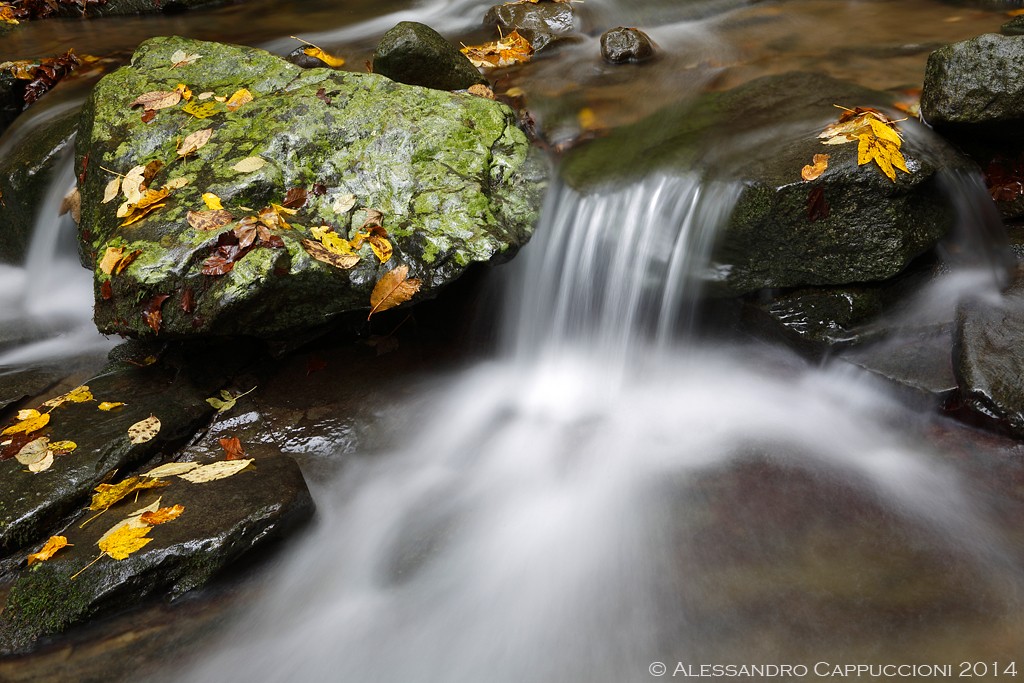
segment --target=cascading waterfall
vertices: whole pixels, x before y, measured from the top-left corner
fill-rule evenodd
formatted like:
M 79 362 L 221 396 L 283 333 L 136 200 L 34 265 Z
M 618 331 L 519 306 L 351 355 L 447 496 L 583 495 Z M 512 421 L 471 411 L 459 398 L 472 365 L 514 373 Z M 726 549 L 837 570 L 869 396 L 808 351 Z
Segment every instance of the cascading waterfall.
M 706 348 L 676 341 L 673 332 L 692 312 L 695 282 L 703 277 L 716 228 L 731 212 L 737 188 L 665 176 L 603 195 L 581 196 L 566 187 L 551 191 L 536 239 L 517 262 L 507 320 L 507 353 L 464 373 L 439 394 L 419 433 L 405 436 L 397 452 L 354 458 L 341 478 L 317 494 L 320 524 L 268 582 L 266 595 L 187 678 L 196 681 L 321 681 L 475 683 L 649 680 L 649 662 L 714 657 L 713 643 L 736 646 L 751 628 L 743 596 L 724 586 L 732 567 L 703 567 L 730 540 L 701 541 L 697 532 L 715 498 L 699 484 L 754 458 L 838 485 L 885 511 L 885 516 L 966 554 L 986 579 L 1018 582 L 986 518 L 952 472 L 912 445 L 900 426 L 921 420 L 862 376 L 815 370 L 786 354 L 747 347 Z

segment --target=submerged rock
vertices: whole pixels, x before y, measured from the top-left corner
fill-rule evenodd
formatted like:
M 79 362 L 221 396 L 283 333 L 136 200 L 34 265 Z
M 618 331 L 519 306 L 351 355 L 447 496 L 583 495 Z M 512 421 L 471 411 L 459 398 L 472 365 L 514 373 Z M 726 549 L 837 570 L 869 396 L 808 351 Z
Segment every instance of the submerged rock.
M 77 170 L 90 158 L 82 194 L 82 264 L 95 271 L 96 321 L 100 331 L 134 335 L 185 336 L 214 334 L 283 337 L 317 328 L 343 312 L 368 311 L 373 286 L 386 272 L 404 264 L 423 287 L 414 300 L 431 297 L 473 264 L 508 260 L 530 237 L 544 188 L 545 164 L 517 126 L 514 112 L 499 103 L 470 95 L 406 86 L 379 75 L 300 68 L 262 50 L 174 38 L 156 38 L 141 45 L 129 66 L 101 79 L 85 108 L 77 144 Z M 160 209 L 127 226 L 116 215 L 122 198 L 103 204 L 104 190 L 113 174 L 156 161 L 166 163 L 149 182 L 153 191 L 167 183 L 188 182 L 170 193 Z M 364 241 L 346 270 L 315 259 L 308 250 L 317 238 L 310 229 L 330 225 L 337 238 L 353 238 L 380 222 L 394 251 L 385 263 Z M 184 102 L 155 112 L 148 124 L 131 104 L 140 94 L 170 90 L 184 82 L 210 115 L 202 119 L 183 111 Z M 214 193 L 234 219 L 210 231 L 191 226 L 188 213 L 206 210 L 202 194 Z M 242 218 L 264 210 L 259 239 L 244 248 L 233 230 Z M 254 99 L 233 110 L 211 99 L 198 99 L 204 91 L 227 97 L 244 87 Z M 134 260 L 110 276 L 99 266 L 110 248 L 134 255 Z M 200 149 L 183 155 L 179 146 L 187 136 L 210 136 Z M 178 51 L 199 57 L 178 65 L 172 57 Z
M 96 512 L 85 512 L 62 533 L 73 547 L 65 547 L 50 559 L 18 573 L 0 618 L 0 651 L 5 654 L 29 651 L 40 637 L 59 633 L 91 616 L 123 610 L 157 594 L 176 596 L 206 583 L 216 573 L 245 554 L 285 535 L 312 515 L 314 505 L 296 463 L 283 455 L 260 457 L 237 473 L 219 480 L 195 483 L 174 475 L 160 479 L 169 485 L 139 492 L 114 504 L 101 516 L 82 526 Z M 152 540 L 119 559 L 101 552 L 98 543 L 104 535 L 130 517 L 139 521 L 142 509 L 170 508 L 177 505 L 183 506 L 177 517 L 162 523 L 154 523 L 145 535 Z
M 910 174 L 898 171 L 893 182 L 874 164 L 858 165 L 858 144 L 823 145 L 816 135 L 839 117 L 835 106 L 885 106 L 887 95 L 819 75 L 794 73 L 758 79 L 728 92 L 706 94 L 690 106 L 673 106 L 570 152 L 563 166 L 563 176 L 570 185 L 588 192 L 621 185 L 654 173 L 700 173 L 738 188 L 738 199 L 727 224 L 718 235 L 707 277 L 713 294 L 734 295 L 766 288 L 854 284 L 890 279 L 945 235 L 955 220 L 955 212 L 939 178 L 940 171 L 973 166 L 911 121 L 899 124 L 905 138 L 902 148 Z M 827 170 L 812 182 L 801 181 L 801 170 L 817 154 L 830 154 Z
M 1024 37 L 987 34 L 943 47 L 929 55 L 921 98 L 922 118 L 936 129 L 946 134 L 1008 138 L 1019 142 L 1023 139 L 1022 126 L 1024 119 Z
M 607 61 L 613 63 L 638 62 L 648 60 L 654 56 L 654 48 L 651 39 L 643 32 L 635 28 L 618 27 L 602 34 L 600 41 L 602 57 Z
M 486 79 L 458 49 L 430 27 L 416 22 L 401 22 L 384 34 L 377 46 L 373 58 L 373 72 L 401 83 L 446 91 L 463 90 L 477 84 L 487 84 Z
M 502 34 L 507 34 L 517 30 L 529 42 L 534 50 L 538 51 L 559 40 L 564 39 L 577 33 L 577 27 L 573 9 L 570 3 L 543 0 L 535 3 L 511 3 L 496 5 L 490 8 L 484 18 L 484 24 L 490 27 L 497 27 Z

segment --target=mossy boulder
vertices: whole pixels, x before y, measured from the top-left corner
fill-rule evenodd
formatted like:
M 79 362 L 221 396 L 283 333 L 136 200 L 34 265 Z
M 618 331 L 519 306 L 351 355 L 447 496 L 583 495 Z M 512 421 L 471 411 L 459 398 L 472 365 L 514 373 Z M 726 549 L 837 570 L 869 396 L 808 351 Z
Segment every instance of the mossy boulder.
M 489 99 L 399 84 L 380 75 L 300 68 L 262 50 L 179 38 L 155 38 L 140 45 L 129 65 L 101 79 L 85 107 L 77 143 L 77 170 L 89 166 L 81 186 L 82 214 L 80 229 L 83 265 L 95 271 L 96 322 L 101 331 L 143 336 L 155 334 L 141 313 L 146 304 L 163 295 L 161 336 L 231 334 L 278 338 L 315 328 L 344 312 L 369 310 L 370 292 L 383 273 L 403 264 L 423 285 L 414 300 L 432 296 L 475 263 L 499 262 L 510 258 L 530 237 L 543 193 L 546 165 L 528 143 L 511 110 Z M 305 188 L 308 198 L 295 215 L 285 215 L 290 228 L 271 231 L 284 247 L 257 246 L 238 259 L 226 275 L 203 274 L 204 263 L 217 249 L 218 239 L 236 224 L 208 232 L 189 227 L 187 212 L 205 209 L 201 194 L 214 192 L 237 220 L 284 201 L 290 188 Z M 128 227 L 116 216 L 119 200 L 102 204 L 105 185 L 114 177 L 103 168 L 121 173 L 156 159 L 168 164 L 149 183 L 153 189 L 183 177 L 189 184 L 172 192 L 162 208 Z M 378 211 L 395 253 L 383 264 L 364 242 L 356 266 L 345 270 L 312 258 L 302 242 L 313 238 L 310 228 L 328 225 L 343 237 L 354 237 L 372 211 Z M 185 82 L 197 96 L 206 91 L 225 97 L 245 87 L 255 99 L 232 112 L 209 98 L 214 115 L 200 119 L 182 110 L 185 103 L 162 110 L 147 124 L 130 104 L 143 92 L 171 90 Z M 98 267 L 107 249 L 116 246 L 139 254 L 125 270 L 110 277 Z M 188 134 L 211 129 L 209 143 L 182 160 L 177 147 Z M 193 62 L 175 65 L 172 55 L 179 50 L 201 56 Z M 258 157 L 265 164 L 256 170 L 237 170 L 238 162 Z
M 176 596 L 204 584 L 220 570 L 246 553 L 281 537 L 312 516 L 314 507 L 302 475 L 294 461 L 279 454 L 257 458 L 241 471 L 226 478 L 197 484 L 174 475 L 160 480 L 169 485 L 139 492 L 113 505 L 104 514 L 82 526 L 96 512 L 85 512 L 62 532 L 70 544 L 50 559 L 19 572 L 0 617 L 0 652 L 7 654 L 29 651 L 40 637 L 56 634 L 92 616 L 126 609 L 153 595 Z M 151 541 L 121 560 L 101 553 L 98 543 L 105 533 L 141 509 L 163 508 L 182 505 L 179 517 L 151 527 L 147 533 Z
M 734 187 L 738 195 L 728 222 L 716 237 L 708 276 L 712 294 L 734 295 L 766 288 L 835 285 L 880 281 L 893 277 L 944 236 L 955 221 L 955 211 L 940 181 L 940 170 L 974 167 L 925 130 L 911 122 L 899 124 L 905 138 L 902 148 L 910 173 L 898 172 L 893 182 L 874 164 L 858 165 L 858 144 L 824 145 L 816 136 L 841 113 L 834 105 L 884 107 L 890 100 L 885 94 L 815 74 L 793 73 L 758 79 L 726 92 L 706 94 L 692 103 L 671 107 L 570 152 L 563 166 L 563 177 L 575 188 L 588 192 L 621 185 L 652 174 L 700 174 Z M 830 154 L 827 170 L 811 183 L 801 180 L 801 170 L 817 154 Z
M 401 83 L 446 91 L 467 89 L 473 85 L 488 83 L 477 68 L 451 43 L 429 26 L 415 22 L 401 22 L 384 34 L 376 47 L 373 58 L 373 68 L 374 72 Z

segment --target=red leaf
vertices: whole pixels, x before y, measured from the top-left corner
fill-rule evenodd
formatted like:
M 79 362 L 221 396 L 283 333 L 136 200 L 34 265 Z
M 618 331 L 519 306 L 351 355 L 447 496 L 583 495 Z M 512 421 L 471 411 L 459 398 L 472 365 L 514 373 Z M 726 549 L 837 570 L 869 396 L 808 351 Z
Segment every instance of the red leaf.
M 160 328 L 162 321 L 162 315 L 161 308 L 164 302 L 170 295 L 164 294 L 160 294 L 155 296 L 147 303 L 142 312 L 142 315 L 147 325 L 158 335 Z
M 224 275 L 232 270 L 235 262 L 217 254 L 209 257 L 203 262 L 202 273 L 205 275 L 215 276 Z
M 305 205 L 307 198 L 307 192 L 304 188 L 298 187 L 294 187 L 289 189 L 282 204 L 285 208 L 298 209 Z
M 236 437 L 230 437 L 226 438 L 220 438 L 219 442 L 226 454 L 226 460 L 236 460 L 243 459 L 246 454 L 240 440 Z
M 331 103 L 331 98 L 328 96 L 326 94 L 325 88 L 320 88 L 316 93 L 316 97 L 325 103 L 325 104 L 330 105 Z
M 107 300 L 111 299 L 112 295 L 112 286 L 110 280 L 105 280 L 101 286 L 101 296 L 103 300 Z
M 156 110 L 145 110 L 141 117 L 141 121 L 148 124 L 155 119 L 156 115 Z
M 315 183 L 312 187 L 312 194 L 316 196 L 322 196 L 326 194 L 327 188 L 324 184 L 320 183 Z
M 186 287 L 183 292 L 180 306 L 182 311 L 187 314 L 193 313 L 194 308 L 194 294 L 192 288 Z

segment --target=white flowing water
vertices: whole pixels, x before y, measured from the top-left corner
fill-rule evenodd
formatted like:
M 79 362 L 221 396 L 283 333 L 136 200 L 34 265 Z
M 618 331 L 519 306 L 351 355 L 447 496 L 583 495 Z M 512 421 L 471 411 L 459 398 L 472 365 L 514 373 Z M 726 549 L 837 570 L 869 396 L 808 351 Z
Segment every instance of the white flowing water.
M 734 567 L 693 568 L 709 556 L 708 542 L 687 531 L 708 513 L 699 482 L 756 458 L 839 485 L 882 509 L 891 522 L 931 536 L 939 546 L 965 553 L 983 578 L 1014 594 L 1020 579 L 991 524 L 954 473 L 914 443 L 905 427 L 921 420 L 861 374 L 811 368 L 787 354 L 739 344 L 710 348 L 674 334 L 688 323 L 701 278 L 708 278 L 707 253 L 718 225 L 729 216 L 737 190 L 691 178 L 664 177 L 604 195 L 580 196 L 566 188 L 552 190 L 535 241 L 527 247 L 509 284 L 505 354 L 466 372 L 437 391 L 432 407 L 394 452 L 355 459 L 338 480 L 317 494 L 319 524 L 268 581 L 266 596 L 212 648 L 214 654 L 183 679 L 194 681 L 313 681 L 469 683 L 647 681 L 651 661 L 705 661 L 731 652 L 708 647 L 721 629 L 752 641 L 759 638 L 743 598 L 730 595 L 709 614 L 709 586 Z M 843 567 L 854 592 L 860 569 Z M 729 538 L 714 538 L 711 547 L 729 548 Z

